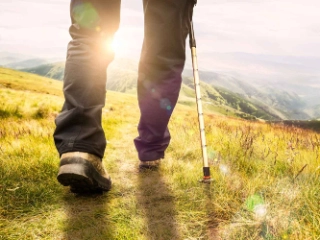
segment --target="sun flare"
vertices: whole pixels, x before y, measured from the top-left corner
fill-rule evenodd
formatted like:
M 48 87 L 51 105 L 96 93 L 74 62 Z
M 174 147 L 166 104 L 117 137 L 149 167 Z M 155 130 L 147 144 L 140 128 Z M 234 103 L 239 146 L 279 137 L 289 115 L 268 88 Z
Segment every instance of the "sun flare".
M 110 46 L 111 49 L 116 53 L 118 52 L 123 48 L 124 44 L 121 39 L 115 37 L 111 43 Z
M 107 49 L 113 52 L 117 55 L 126 53 L 127 49 L 127 45 L 123 38 L 119 34 L 115 34 L 115 35 L 112 41 L 106 43 L 107 47 Z

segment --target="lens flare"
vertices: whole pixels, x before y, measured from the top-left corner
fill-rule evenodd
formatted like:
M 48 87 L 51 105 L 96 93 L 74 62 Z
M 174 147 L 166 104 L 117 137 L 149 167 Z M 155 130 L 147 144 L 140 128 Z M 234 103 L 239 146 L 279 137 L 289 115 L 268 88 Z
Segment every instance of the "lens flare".
M 167 110 L 167 113 L 170 114 L 171 114 L 172 110 L 172 105 L 169 99 L 165 98 L 161 98 L 163 99 L 160 99 L 160 107 L 163 109 Z
M 72 16 L 76 23 L 79 24 L 80 27 L 94 29 L 96 28 L 100 19 L 97 10 L 95 9 L 91 3 L 87 2 L 88 3 L 83 3 L 75 5 L 72 10 Z
M 267 213 L 267 208 L 264 202 L 264 200 L 260 195 L 256 194 L 249 196 L 245 203 L 246 208 L 250 211 L 253 212 L 255 217 L 259 219 L 265 217 Z
M 255 206 L 253 210 L 254 213 L 256 218 L 261 218 L 265 217 L 267 213 L 267 209 L 265 205 L 266 204 L 259 204 Z
M 246 208 L 250 211 L 254 211 L 254 209 L 257 205 L 264 204 L 264 200 L 263 199 L 260 195 L 256 194 L 249 196 L 246 201 L 245 204 Z
M 222 163 L 219 167 L 221 173 L 225 175 L 229 174 L 230 171 L 229 170 L 228 166 L 227 166 L 223 164 Z
M 212 160 L 216 159 L 216 153 L 212 147 L 208 147 L 207 149 L 208 155 L 209 160 L 214 161 Z

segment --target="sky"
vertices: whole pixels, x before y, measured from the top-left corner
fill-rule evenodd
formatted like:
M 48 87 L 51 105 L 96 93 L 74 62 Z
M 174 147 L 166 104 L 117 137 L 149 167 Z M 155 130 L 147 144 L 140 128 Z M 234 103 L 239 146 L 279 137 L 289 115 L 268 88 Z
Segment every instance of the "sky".
M 194 23 L 197 42 L 198 58 L 203 56 L 202 61 L 205 66 L 210 65 L 210 56 L 216 53 L 240 52 L 256 54 L 314 57 L 320 58 L 320 19 L 319 14 L 320 0 L 268 0 L 198 0 L 198 4 L 195 8 L 194 17 Z M 0 0 L 0 52 L 11 52 L 49 58 L 64 58 L 67 44 L 70 40 L 68 29 L 70 24 L 69 13 L 69 0 Z M 115 38 L 116 57 L 138 58 L 141 47 L 143 35 L 143 22 L 142 1 L 136 0 L 122 0 L 121 24 Z

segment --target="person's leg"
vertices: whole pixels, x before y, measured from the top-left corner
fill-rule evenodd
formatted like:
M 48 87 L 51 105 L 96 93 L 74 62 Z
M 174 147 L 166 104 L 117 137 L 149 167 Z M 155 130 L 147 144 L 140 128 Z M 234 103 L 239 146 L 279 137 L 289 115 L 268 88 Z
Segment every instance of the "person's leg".
M 107 42 L 112 40 L 113 36 L 119 25 L 120 11 L 120 0 L 71 0 L 71 14 L 72 24 L 70 28 L 70 34 L 73 40 L 69 43 L 68 48 L 63 88 L 65 99 L 62 111 L 56 119 L 56 129 L 54 133 L 54 138 L 56 146 L 61 158 L 59 172 L 57 177 L 59 182 L 66 186 L 70 186 L 72 191 L 76 193 L 98 191 L 102 190 L 106 191 L 110 189 L 111 185 L 111 180 L 104 168 L 101 161 L 103 157 L 106 145 L 106 141 L 101 122 L 102 109 L 105 103 L 106 85 L 106 68 L 113 58 L 112 54 L 107 50 Z
M 138 127 L 139 136 L 134 141 L 137 150 L 141 161 L 150 161 L 159 159 L 164 157 L 164 153 L 170 141 L 170 134 L 167 126 L 171 115 L 177 101 L 182 81 L 181 74 L 184 67 L 185 57 L 186 37 L 188 35 L 193 3 L 189 0 L 144 0 L 145 33 L 139 68 L 138 87 L 138 98 L 141 115 Z
M 64 80 L 64 89 L 65 102 L 62 111 L 56 119 L 56 129 L 54 134 L 54 138 L 56 146 L 60 155 L 67 152 L 80 151 L 90 153 L 102 158 L 104 154 L 106 143 L 105 136 L 101 124 L 101 119 L 102 109 L 105 103 L 106 83 L 106 68 L 113 58 L 112 54 L 107 49 L 107 40 L 111 40 L 119 25 L 120 9 L 120 0 L 72 0 L 70 14 L 71 14 L 72 24 L 70 28 L 70 35 L 73 37 L 68 46 Z

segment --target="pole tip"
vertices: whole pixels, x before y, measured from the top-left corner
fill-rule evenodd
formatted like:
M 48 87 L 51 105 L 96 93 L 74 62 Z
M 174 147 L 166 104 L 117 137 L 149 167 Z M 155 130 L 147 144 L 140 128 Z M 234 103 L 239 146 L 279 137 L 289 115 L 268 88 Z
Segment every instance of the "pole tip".
M 210 184 L 213 180 L 209 177 L 211 176 L 204 176 L 202 180 L 200 180 L 201 183 L 205 183 Z

